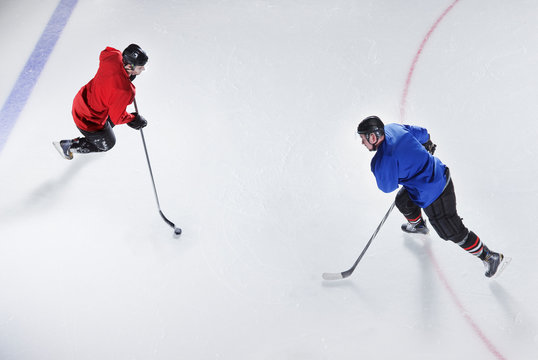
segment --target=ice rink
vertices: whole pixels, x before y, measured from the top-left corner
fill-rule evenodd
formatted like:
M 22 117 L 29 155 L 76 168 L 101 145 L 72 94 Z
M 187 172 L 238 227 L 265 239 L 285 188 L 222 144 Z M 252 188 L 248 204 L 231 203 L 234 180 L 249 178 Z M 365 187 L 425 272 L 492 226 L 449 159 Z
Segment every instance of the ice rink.
M 222 360 L 491 359 L 538 360 L 537 200 L 538 150 L 538 3 L 534 0 L 408 0 L 61 0 L 1 0 L 0 165 L 0 360 Z M 320 274 L 346 270 L 353 264 L 397 194 L 378 191 L 370 166 L 371 155 L 355 135 L 358 121 L 375 113 L 385 121 L 425 126 L 437 146 L 436 155 L 450 167 L 463 220 L 491 248 L 513 258 L 511 264 L 498 279 L 486 279 L 481 261 L 433 233 L 426 237 L 404 235 L 399 228 L 405 218 L 394 209 L 350 279 L 328 282 Z M 79 135 L 70 114 L 73 96 L 97 71 L 99 54 L 107 45 L 122 50 L 131 43 L 138 43 L 150 56 L 145 72 L 135 80 L 139 111 L 150 123 L 144 130 L 162 211 L 184 231 L 178 238 L 159 215 L 140 134 L 127 126 L 115 126 L 117 145 L 107 153 L 74 156 L 73 161 L 62 160 L 50 142 Z

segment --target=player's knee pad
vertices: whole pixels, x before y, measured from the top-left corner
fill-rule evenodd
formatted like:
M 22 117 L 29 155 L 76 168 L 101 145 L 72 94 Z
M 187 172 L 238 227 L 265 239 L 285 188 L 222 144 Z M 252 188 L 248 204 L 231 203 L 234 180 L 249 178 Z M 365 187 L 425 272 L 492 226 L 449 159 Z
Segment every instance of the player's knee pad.
M 105 152 L 113 148 L 116 142 L 116 141 L 115 137 L 101 137 L 103 138 L 91 139 L 92 144 L 97 148 L 99 152 Z
M 463 223 L 461 218 L 457 214 L 449 217 L 439 218 L 429 218 L 431 225 L 439 236 L 443 239 L 452 241 L 456 243 L 460 241 L 468 234 L 468 230 Z
M 396 206 L 403 215 L 407 218 L 415 218 L 421 215 L 421 209 L 418 205 L 413 202 L 408 193 L 406 189 L 402 187 L 398 192 L 396 196 L 395 203 Z

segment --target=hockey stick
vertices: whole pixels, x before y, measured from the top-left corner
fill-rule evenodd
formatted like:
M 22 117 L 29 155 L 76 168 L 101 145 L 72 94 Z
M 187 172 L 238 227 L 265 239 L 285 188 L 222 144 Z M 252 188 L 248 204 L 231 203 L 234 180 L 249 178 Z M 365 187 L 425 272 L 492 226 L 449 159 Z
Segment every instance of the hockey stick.
M 322 276 L 324 280 L 338 280 L 343 279 L 348 277 L 352 274 L 365 253 L 373 240 L 393 209 L 395 205 L 394 201 L 376 229 L 368 242 L 358 258 L 350 269 L 340 273 L 323 273 Z
M 155 196 L 159 212 L 163 220 L 174 229 L 174 235 L 180 235 L 182 232 L 181 228 L 175 226 L 175 224 L 165 217 L 161 209 L 160 204 L 158 197 L 152 170 L 148 153 L 144 135 L 142 127 L 140 131 L 145 152 L 146 157 L 151 178 L 153 186 Z M 134 105 L 136 113 L 138 113 L 138 109 L 136 99 L 134 99 Z

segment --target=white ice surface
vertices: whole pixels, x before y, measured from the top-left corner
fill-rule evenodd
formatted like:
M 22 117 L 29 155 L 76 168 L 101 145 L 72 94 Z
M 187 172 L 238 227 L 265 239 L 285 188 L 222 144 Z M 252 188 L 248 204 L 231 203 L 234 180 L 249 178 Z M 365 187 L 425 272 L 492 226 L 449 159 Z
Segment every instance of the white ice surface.
M 366 115 L 377 114 L 387 122 L 400 122 L 400 102 L 411 63 L 428 31 L 453 1 L 192 0 L 132 1 L 80 0 L 0 155 L 0 360 L 142 359 L 336 359 L 538 359 L 537 210 L 537 164 L 538 4 L 533 0 L 493 1 L 460 0 L 440 23 L 425 46 L 414 71 L 405 110 L 405 122 L 427 127 L 438 146 L 437 155 L 451 168 L 461 217 L 490 247 L 514 258 L 509 268 L 496 280 L 485 279 L 480 261 L 434 235 L 429 238 L 406 238 L 399 229 L 403 218 L 394 210 L 351 278 L 333 283 L 322 280 L 321 273 L 344 271 L 353 264 L 396 195 L 379 192 L 368 166 L 371 156 L 354 136 L 357 123 Z M 150 121 L 145 133 L 163 213 L 184 229 L 179 239 L 159 217 L 139 133 L 126 126 L 116 126 L 117 144 L 111 152 L 62 160 L 50 141 L 79 135 L 69 114 L 74 95 L 96 72 L 99 52 L 107 45 L 122 49 L 131 42 L 139 43 L 150 54 L 146 72 L 135 81 L 139 110 Z M 56 1 L 5 0 L 0 4 L 1 58 L 0 104 L 4 102 L 56 5 Z

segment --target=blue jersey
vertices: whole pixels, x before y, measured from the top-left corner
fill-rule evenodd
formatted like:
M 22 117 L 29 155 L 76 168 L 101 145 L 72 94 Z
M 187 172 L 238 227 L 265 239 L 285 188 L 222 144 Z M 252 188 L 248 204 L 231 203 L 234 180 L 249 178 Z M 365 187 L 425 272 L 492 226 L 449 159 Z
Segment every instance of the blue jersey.
M 379 189 L 387 193 L 394 191 L 401 185 L 407 190 L 412 200 L 421 207 L 425 208 L 438 198 L 444 189 L 447 180 L 445 174 L 446 167 L 440 160 L 429 153 L 422 144 L 428 141 L 429 135 L 425 128 L 415 126 L 395 124 L 386 124 L 385 129 L 385 139 L 379 146 L 376 153 L 371 162 L 371 169 L 376 179 Z

